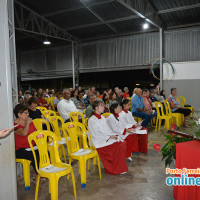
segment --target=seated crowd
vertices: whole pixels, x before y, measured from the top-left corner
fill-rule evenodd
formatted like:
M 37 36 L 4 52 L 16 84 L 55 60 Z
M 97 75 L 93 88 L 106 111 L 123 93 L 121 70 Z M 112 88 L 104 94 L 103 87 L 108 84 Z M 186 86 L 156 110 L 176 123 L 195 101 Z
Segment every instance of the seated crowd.
M 91 135 L 90 144 L 93 144 L 97 151 L 107 174 L 122 174 L 128 171 L 126 160 L 132 161 L 131 155 L 138 152 L 147 153 L 148 151 L 148 128 L 151 120 L 157 116 L 157 114 L 154 103 L 158 101 L 162 103 L 166 100 L 165 91 L 159 92 L 159 86 L 152 90 L 135 88 L 131 96 L 127 87 L 124 88 L 124 93 L 117 87 L 104 91 L 96 91 L 95 87 L 83 91 L 81 87 L 74 90 L 72 88 L 63 90 L 63 92 L 59 91 L 56 94 L 53 88 L 50 93 L 47 88 L 44 92 L 41 88 L 37 91 L 33 91 L 32 96 L 28 90 L 23 94 L 21 90 L 19 93 L 19 104 L 15 107 L 14 112 L 16 117 L 15 124 L 19 124 L 19 126 L 15 127 L 15 135 L 16 157 L 31 160 L 35 173 L 35 177 L 37 177 L 33 155 L 31 151 L 26 151 L 30 146 L 28 142 L 28 136 L 36 130 L 32 120 L 39 118 L 45 118 L 40 110 L 36 108 L 37 106 L 44 107 L 49 110 L 52 109 L 61 116 L 65 123 L 70 122 L 69 112 L 77 111 L 85 114 L 86 118 L 88 118 L 88 128 Z M 185 118 L 185 126 L 188 127 L 187 120 L 192 110 L 183 107 L 177 102 L 176 97 L 177 92 L 176 88 L 171 88 L 171 94 L 167 99 L 170 104 L 171 111 L 175 113 L 182 113 Z M 134 118 L 142 118 L 142 122 L 136 122 Z M 102 114 L 105 113 L 110 113 L 106 119 Z M 51 98 L 55 99 L 52 101 L 48 100 Z

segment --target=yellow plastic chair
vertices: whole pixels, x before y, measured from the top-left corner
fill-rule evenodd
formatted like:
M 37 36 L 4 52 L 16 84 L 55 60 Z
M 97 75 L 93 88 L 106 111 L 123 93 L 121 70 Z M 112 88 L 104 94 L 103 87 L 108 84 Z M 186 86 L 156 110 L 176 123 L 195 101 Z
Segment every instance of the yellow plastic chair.
M 105 117 L 105 118 L 109 117 L 111 113 L 104 113 L 101 115 Z
M 62 126 L 64 123 L 64 121 L 62 117 L 58 116 L 51 116 L 53 117 L 49 117 L 49 122 L 51 125 L 53 129 L 53 131 L 57 136 L 58 140 L 58 144 L 60 151 L 60 158 L 63 155 L 65 162 L 66 163 L 67 163 L 66 158 L 64 143 L 65 144 L 67 145 L 66 139 L 65 137 L 61 137 L 60 131 L 61 131 L 62 130 Z M 61 124 L 61 130 L 60 130 L 59 125 L 59 121 Z M 54 145 L 53 142 L 48 145 L 51 145 L 49 146 Z
M 38 131 L 41 130 L 43 130 L 43 124 L 45 124 L 47 128 L 47 130 L 51 131 L 50 130 L 50 126 L 48 121 L 44 119 L 41 119 L 37 118 L 39 119 L 34 119 L 33 122 L 35 126 Z
M 42 111 L 46 111 L 47 109 L 47 108 L 39 106 L 37 106 L 36 109 L 39 109 L 42 113 Z
M 163 101 L 165 107 L 166 113 L 167 116 L 171 116 L 175 121 L 177 125 L 178 130 L 179 129 L 181 125 L 181 120 L 182 116 L 181 118 L 181 113 L 173 113 L 171 112 L 171 108 L 169 102 L 166 100 Z
M 23 167 L 23 172 L 25 187 L 25 191 L 30 191 L 30 167 L 31 161 L 29 160 L 17 158 L 16 161 L 17 163 L 21 163 Z
M 49 103 L 50 105 L 50 98 L 45 98 L 45 99 L 48 105 Z
M 165 126 L 168 131 L 170 127 L 170 123 L 172 123 L 172 116 L 168 116 L 164 114 L 163 107 L 162 103 L 158 102 L 154 102 L 156 109 L 157 113 L 156 126 L 156 130 L 157 132 L 158 123 L 159 125 L 159 129 L 160 131 L 161 121 L 164 120 L 165 120 Z M 160 114 L 160 110 L 161 108 L 161 112 Z
M 81 187 L 84 188 L 86 187 L 86 161 L 92 158 L 98 159 L 97 160 L 99 171 L 99 177 L 101 181 L 101 173 L 100 160 L 97 151 L 88 147 L 87 142 L 86 128 L 85 127 L 82 123 L 78 122 L 67 122 L 69 123 L 65 123 L 62 127 L 63 129 L 63 133 L 64 133 L 67 140 L 67 144 L 69 160 L 69 164 L 71 164 L 72 159 L 80 161 L 79 162 L 79 173 L 81 176 Z M 82 129 L 83 141 L 83 148 L 80 148 L 79 145 L 77 137 L 77 134 L 79 129 Z
M 194 107 L 193 106 L 189 107 L 186 106 L 186 101 L 184 96 L 179 96 L 182 102 L 182 107 L 184 107 L 191 110 L 190 116 L 193 117 L 194 111 Z
M 179 98 L 177 96 L 176 99 L 179 105 L 181 106 L 181 103 Z M 185 115 L 181 114 L 181 119 L 184 123 L 184 116 Z
M 35 200 L 37 200 L 38 196 L 39 186 L 41 176 L 49 179 L 49 193 L 51 193 L 51 199 L 54 200 L 58 200 L 58 182 L 60 178 L 60 177 L 71 174 L 74 192 L 74 196 L 75 200 L 77 199 L 76 194 L 76 190 L 74 174 L 72 167 L 68 164 L 64 163 L 61 162 L 58 151 L 58 141 L 57 137 L 53 132 L 49 131 L 36 131 L 28 136 L 28 140 L 33 153 L 36 165 L 36 169 L 38 173 L 38 177 L 36 187 L 35 196 Z M 48 147 L 47 140 L 49 136 L 53 140 L 54 144 L 54 151 L 51 151 L 54 153 L 53 157 L 55 157 L 55 162 L 51 163 L 49 158 L 48 151 Z M 40 159 L 39 167 L 37 164 L 37 160 L 34 149 L 33 148 L 32 141 L 34 141 L 38 148 Z M 50 156 L 52 156 L 51 153 Z
M 47 111 L 41 111 L 44 117 L 47 119 L 52 116 L 56 116 L 56 113 L 54 111 L 50 110 L 45 110 Z
M 85 119 L 84 115 L 80 112 L 76 111 L 72 112 L 69 113 L 69 118 L 71 122 L 79 122 L 80 118 L 81 119 L 83 124 L 85 123 Z M 79 130 L 78 134 L 79 140 L 79 144 L 81 148 L 83 144 L 82 139 L 82 134 L 81 130 Z
M 83 113 L 76 111 L 72 112 L 69 113 L 69 118 L 71 122 L 79 122 L 79 119 L 81 119 L 83 124 L 84 122 L 85 117 L 84 117 Z
M 53 111 L 55 112 L 54 101 L 54 99 L 56 98 L 52 97 L 50 99 L 50 104 Z

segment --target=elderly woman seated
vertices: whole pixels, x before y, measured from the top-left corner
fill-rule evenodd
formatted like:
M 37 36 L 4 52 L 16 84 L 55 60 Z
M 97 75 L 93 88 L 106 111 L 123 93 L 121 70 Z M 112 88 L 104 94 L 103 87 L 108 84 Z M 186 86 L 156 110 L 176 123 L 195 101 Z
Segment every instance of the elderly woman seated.
M 170 102 L 171 111 L 174 113 L 179 113 L 184 114 L 184 125 L 185 127 L 189 127 L 188 123 L 187 122 L 188 117 L 190 116 L 191 110 L 189 109 L 187 109 L 183 107 L 181 107 L 176 99 L 177 89 L 175 88 L 171 88 L 171 94 L 168 98 L 169 104 Z

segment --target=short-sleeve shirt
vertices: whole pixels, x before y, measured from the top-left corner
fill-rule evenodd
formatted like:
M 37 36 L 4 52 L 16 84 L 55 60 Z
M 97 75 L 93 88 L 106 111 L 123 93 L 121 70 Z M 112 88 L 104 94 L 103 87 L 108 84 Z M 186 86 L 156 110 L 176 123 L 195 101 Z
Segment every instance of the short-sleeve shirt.
M 131 105 L 131 111 L 133 112 L 137 112 L 138 110 L 137 109 L 139 108 L 143 110 L 144 106 L 144 102 L 142 97 L 137 95 L 136 95 L 132 98 Z
M 30 146 L 28 140 L 28 136 L 32 133 L 36 131 L 37 131 L 33 122 L 31 122 L 29 126 L 29 131 L 27 135 L 25 136 L 21 136 L 17 134 L 15 134 L 15 149 L 17 150 L 23 148 L 30 148 Z M 16 127 L 15 126 L 15 130 L 16 130 L 20 128 L 24 129 L 25 127 L 21 125 L 20 125 Z M 14 125 L 17 125 L 17 123 L 14 123 Z M 35 145 L 34 143 L 33 145 Z
M 42 115 L 42 114 L 40 110 L 38 109 L 35 110 L 37 111 L 33 111 L 29 109 L 28 112 L 29 110 L 29 117 L 32 118 L 33 121 L 34 119 L 43 118 L 41 117 Z

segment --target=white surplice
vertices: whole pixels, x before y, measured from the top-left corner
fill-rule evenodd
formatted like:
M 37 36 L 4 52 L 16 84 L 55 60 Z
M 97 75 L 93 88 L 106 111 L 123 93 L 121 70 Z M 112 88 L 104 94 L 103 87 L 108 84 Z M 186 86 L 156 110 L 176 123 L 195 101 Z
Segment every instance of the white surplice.
M 124 132 L 127 127 L 125 126 L 124 122 L 120 120 L 118 121 L 114 115 L 115 114 L 110 114 L 108 118 L 106 118 L 107 123 L 110 128 L 111 128 L 113 132 L 119 135 L 120 135 L 121 138 L 124 139 L 130 134 L 127 131 L 124 136 L 123 134 Z
M 112 135 L 116 135 L 109 127 L 106 122 L 106 119 L 102 116 L 101 115 L 101 119 L 99 119 L 94 115 L 90 117 L 88 121 L 88 127 L 91 135 L 93 146 L 94 144 L 95 148 L 99 148 L 107 146 L 112 144 L 116 142 L 118 141 L 109 137 Z
M 119 113 L 119 120 L 123 122 L 125 124 L 126 128 L 131 128 L 132 126 L 137 124 L 137 123 L 134 119 L 131 112 L 129 111 L 127 112 L 129 113 L 127 113 L 123 111 Z

